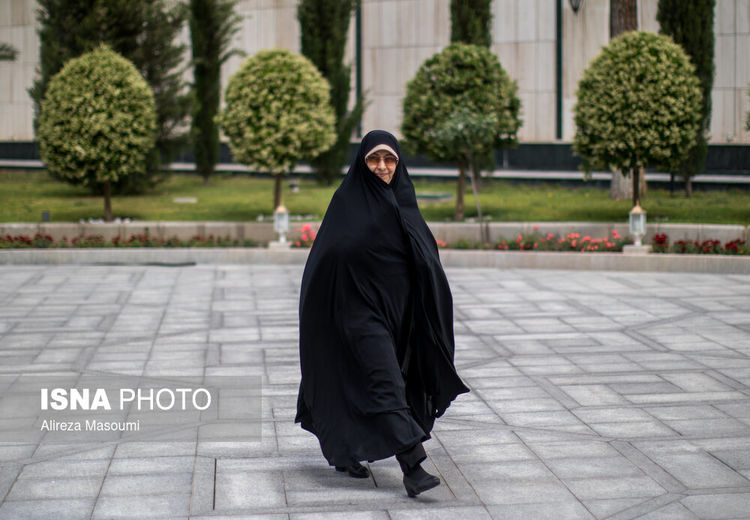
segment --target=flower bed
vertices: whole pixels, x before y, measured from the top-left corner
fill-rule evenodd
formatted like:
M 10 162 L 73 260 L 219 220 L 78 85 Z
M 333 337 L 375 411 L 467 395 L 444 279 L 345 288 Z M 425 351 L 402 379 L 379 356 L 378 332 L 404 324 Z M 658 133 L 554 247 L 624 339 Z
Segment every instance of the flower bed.
M 156 247 L 253 247 L 258 245 L 257 241 L 250 239 L 241 240 L 228 237 L 217 237 L 210 235 L 205 237 L 195 236 L 188 240 L 182 240 L 175 237 L 162 239 L 145 234 L 132 235 L 126 238 L 118 236 L 111 240 L 106 240 L 100 235 L 77 236 L 69 240 L 65 237 L 61 240 L 54 240 L 51 236 L 38 233 L 32 237 L 21 235 L 12 236 L 10 235 L 0 236 L 0 249 L 33 248 L 113 248 Z
M 740 239 L 736 239 L 722 244 L 720 240 L 710 239 L 701 242 L 686 240 L 678 240 L 670 245 L 669 237 L 665 234 L 656 234 L 652 241 L 652 250 L 656 253 L 691 254 L 714 254 L 737 255 L 750 255 L 750 248 L 746 242 Z
M 305 224 L 296 230 L 300 233 L 300 238 L 292 243 L 292 247 L 301 248 L 311 248 L 316 237 L 316 233 L 313 228 L 310 224 Z
M 543 251 L 586 252 L 622 252 L 624 246 L 634 243 L 630 237 L 622 237 L 616 230 L 612 230 L 609 236 L 602 238 L 596 238 L 588 236 L 582 236 L 578 233 L 569 233 L 564 236 L 559 236 L 552 233 L 541 235 L 537 232 L 540 227 L 534 226 L 534 232 L 526 235 L 520 234 L 514 239 L 502 238 L 491 245 L 484 244 L 463 239 L 449 245 L 442 241 L 437 239 L 438 247 L 443 248 L 466 249 L 493 249 L 507 251 Z
M 589 252 L 622 252 L 624 246 L 634 243 L 630 237 L 621 237 L 618 232 L 613 230 L 608 237 L 600 238 L 595 238 L 588 236 L 582 236 L 578 233 L 570 233 L 562 237 L 549 233 L 541 237 L 535 232 L 529 235 L 518 235 L 514 241 L 502 239 L 497 243 L 496 248 L 501 250 L 544 251 L 566 251 Z
M 37 233 L 32 237 L 24 235 L 10 235 L 0 236 L 0 249 L 93 248 L 131 248 L 140 247 L 163 248 L 238 247 L 256 247 L 262 244 L 252 239 L 239 240 L 224 236 L 194 236 L 186 241 L 175 237 L 163 239 L 146 234 L 137 234 L 126 237 L 117 236 L 111 240 L 105 240 L 102 235 L 90 235 L 56 240 L 50 235 Z M 634 243 L 631 237 L 621 237 L 614 229 L 606 238 L 595 238 L 574 233 L 561 236 L 550 233 L 543 235 L 538 234 L 538 225 L 533 233 L 519 235 L 514 239 L 501 238 L 493 244 L 482 244 L 482 242 L 460 239 L 450 244 L 436 238 L 437 247 L 441 249 L 474 249 L 512 251 L 590 252 L 622 252 L 624 246 Z M 733 255 L 750 255 L 750 248 L 744 240 L 737 239 L 724 243 L 713 239 L 701 241 L 678 240 L 671 244 L 667 234 L 656 234 L 651 242 L 653 253 Z M 306 224 L 297 229 L 300 235 L 291 245 L 295 248 L 310 248 L 316 237 L 316 232 L 310 224 Z

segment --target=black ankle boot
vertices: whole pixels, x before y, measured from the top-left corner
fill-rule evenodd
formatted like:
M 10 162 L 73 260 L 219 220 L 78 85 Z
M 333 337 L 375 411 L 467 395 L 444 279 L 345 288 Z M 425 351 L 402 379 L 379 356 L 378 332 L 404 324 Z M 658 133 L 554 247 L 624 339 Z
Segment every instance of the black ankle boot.
M 437 477 L 428 473 L 419 465 L 404 474 L 403 481 L 408 497 L 414 497 L 423 492 L 433 488 L 440 484 L 440 479 Z
M 354 478 L 369 478 L 370 474 L 367 468 L 362 465 L 358 462 L 353 463 L 355 464 L 346 467 L 340 466 L 335 466 L 336 471 L 341 472 L 348 472 L 349 475 Z

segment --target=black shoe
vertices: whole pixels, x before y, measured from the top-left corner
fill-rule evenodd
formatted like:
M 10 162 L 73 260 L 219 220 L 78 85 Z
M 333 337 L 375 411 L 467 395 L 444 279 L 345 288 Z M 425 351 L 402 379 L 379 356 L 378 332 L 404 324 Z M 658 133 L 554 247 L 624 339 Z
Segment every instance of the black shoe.
M 408 496 L 412 498 L 423 492 L 433 488 L 440 484 L 440 479 L 437 477 L 426 472 L 420 465 L 413 469 L 408 473 L 404 474 L 403 481 Z
M 354 478 L 369 478 L 370 474 L 367 468 L 362 465 L 358 462 L 346 467 L 339 466 L 335 466 L 336 471 L 341 472 L 348 472 L 349 475 Z

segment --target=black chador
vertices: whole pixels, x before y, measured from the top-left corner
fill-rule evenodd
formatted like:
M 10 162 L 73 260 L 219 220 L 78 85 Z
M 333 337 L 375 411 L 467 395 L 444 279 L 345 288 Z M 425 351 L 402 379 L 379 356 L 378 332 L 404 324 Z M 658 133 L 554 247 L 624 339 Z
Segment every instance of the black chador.
M 295 422 L 318 437 L 324 457 L 338 469 L 361 468 L 358 461 L 372 461 L 398 455 L 405 476 L 425 458 L 421 442 L 429 438 L 435 419 L 441 416 L 458 394 L 468 391 L 455 371 L 452 297 L 433 236 L 418 209 L 413 185 L 402 160 L 398 140 L 386 131 L 372 131 L 365 136 L 348 173 L 331 200 L 304 268 L 299 305 L 301 381 Z M 390 150 L 398 161 L 389 183 L 373 173 L 364 159 L 372 149 Z

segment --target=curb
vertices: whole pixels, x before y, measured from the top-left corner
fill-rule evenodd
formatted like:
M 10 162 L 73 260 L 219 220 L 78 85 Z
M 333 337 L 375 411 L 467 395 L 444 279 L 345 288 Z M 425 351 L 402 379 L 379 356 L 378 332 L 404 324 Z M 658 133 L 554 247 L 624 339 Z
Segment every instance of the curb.
M 454 250 L 444 249 L 439 252 L 444 267 L 470 268 L 537 269 L 626 271 L 686 272 L 726 274 L 750 274 L 750 256 L 649 254 L 645 255 L 627 255 L 616 253 L 541 252 Z M 274 250 L 262 248 L 119 248 L 115 249 L 40 249 L 0 250 L 0 265 L 56 265 L 65 264 L 136 265 L 140 264 L 155 265 L 236 264 L 270 264 L 301 265 L 305 263 L 309 249 Z

